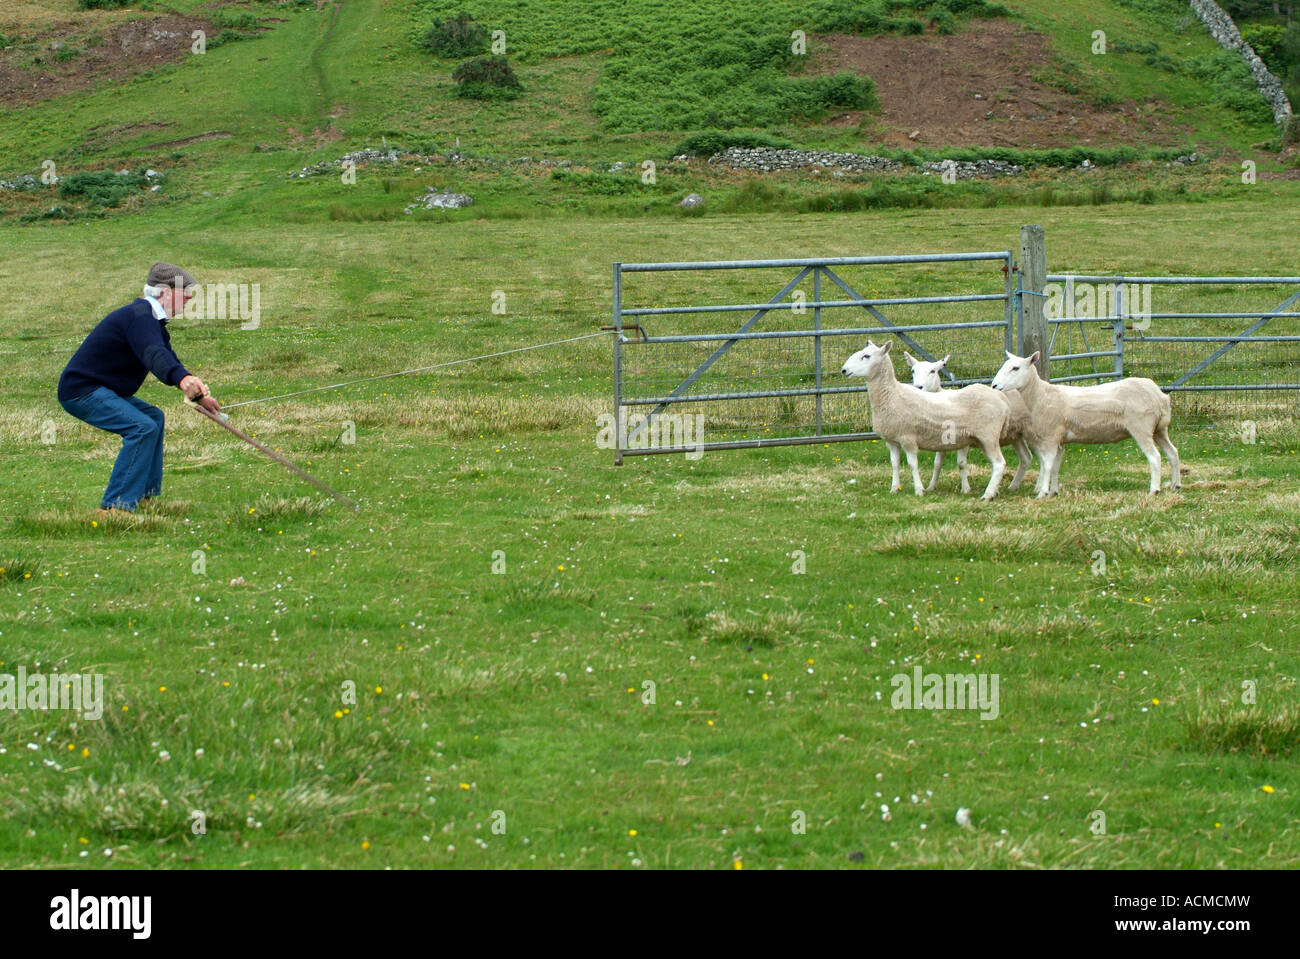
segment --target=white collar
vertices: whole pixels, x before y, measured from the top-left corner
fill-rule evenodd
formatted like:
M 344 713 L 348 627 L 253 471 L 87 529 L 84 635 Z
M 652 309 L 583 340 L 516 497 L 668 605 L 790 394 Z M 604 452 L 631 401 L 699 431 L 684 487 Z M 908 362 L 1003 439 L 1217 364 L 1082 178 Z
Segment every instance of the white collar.
M 145 293 L 144 297 L 150 305 L 155 319 L 165 322 L 170 318 L 159 300 Z

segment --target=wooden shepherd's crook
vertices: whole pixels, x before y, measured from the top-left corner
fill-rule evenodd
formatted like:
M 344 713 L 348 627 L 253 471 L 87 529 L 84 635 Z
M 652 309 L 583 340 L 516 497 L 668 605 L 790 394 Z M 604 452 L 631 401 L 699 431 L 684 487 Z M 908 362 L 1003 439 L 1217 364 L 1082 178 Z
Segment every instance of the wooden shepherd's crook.
M 306 481 L 337 500 L 343 503 L 356 512 L 360 511 L 359 505 L 351 499 L 339 493 L 295 465 L 282 455 L 229 423 L 228 420 L 187 399 L 186 404 L 248 444 L 262 452 Z

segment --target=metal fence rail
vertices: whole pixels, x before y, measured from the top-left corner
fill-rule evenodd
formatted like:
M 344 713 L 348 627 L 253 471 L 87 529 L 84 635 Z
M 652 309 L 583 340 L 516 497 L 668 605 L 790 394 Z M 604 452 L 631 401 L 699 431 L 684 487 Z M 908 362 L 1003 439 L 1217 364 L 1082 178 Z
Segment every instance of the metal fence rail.
M 1065 314 L 1051 318 L 1054 345 L 1065 331 L 1067 353 L 1052 349 L 1053 382 L 1136 376 L 1150 377 L 1171 395 L 1178 415 L 1213 420 L 1237 416 L 1294 416 L 1294 390 L 1300 389 L 1300 311 L 1290 309 L 1300 301 L 1300 277 L 1270 276 L 1163 277 L 1079 274 L 1048 274 L 1047 283 L 1060 285 Z M 1276 307 L 1241 309 L 1241 299 L 1264 287 L 1289 287 Z M 1094 349 L 1087 338 L 1088 324 L 1098 324 L 1111 341 L 1111 350 Z M 1079 287 L 1085 284 L 1093 289 L 1093 308 L 1086 317 L 1078 315 Z M 1083 350 L 1072 350 L 1076 335 Z M 1110 368 L 1097 361 L 1111 356 Z
M 865 385 L 825 385 L 826 355 L 837 378 L 840 364 L 869 337 L 895 337 L 919 359 L 932 360 L 951 352 L 951 365 L 965 375 L 987 382 L 1012 344 L 1015 291 L 1011 251 L 969 253 L 681 263 L 615 263 L 613 269 L 615 463 L 627 455 L 747 448 L 873 438 Z M 924 272 L 911 279 L 915 295 L 899 295 L 898 288 L 862 294 L 841 276 L 851 267 L 912 266 Z M 627 305 L 625 287 L 626 274 L 663 273 L 676 278 L 669 294 L 698 300 L 678 305 Z M 795 274 L 764 302 L 752 299 L 752 276 L 763 269 Z M 824 325 L 823 310 L 863 309 L 874 325 Z M 740 288 L 751 294 L 741 302 L 698 303 L 703 291 L 727 293 Z M 691 279 L 703 271 L 748 271 L 730 275 L 746 282 L 701 284 Z M 690 442 L 689 417 L 702 417 L 707 439 Z M 750 313 L 742 322 L 730 321 L 726 332 L 718 332 L 718 320 L 734 313 Z M 968 288 L 935 295 L 933 290 L 958 283 Z M 997 292 L 969 292 L 972 281 Z M 950 384 L 974 382 L 948 374 Z M 966 267 L 957 277 L 944 273 Z

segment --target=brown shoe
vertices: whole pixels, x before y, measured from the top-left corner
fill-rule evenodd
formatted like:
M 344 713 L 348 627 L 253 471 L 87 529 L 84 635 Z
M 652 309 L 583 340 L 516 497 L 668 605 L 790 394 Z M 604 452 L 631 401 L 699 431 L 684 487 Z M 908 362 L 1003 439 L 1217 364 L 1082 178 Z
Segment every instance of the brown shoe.
M 113 507 L 108 508 L 100 508 L 96 510 L 96 518 L 102 520 L 108 520 L 116 518 L 124 518 L 132 515 L 131 511 Z

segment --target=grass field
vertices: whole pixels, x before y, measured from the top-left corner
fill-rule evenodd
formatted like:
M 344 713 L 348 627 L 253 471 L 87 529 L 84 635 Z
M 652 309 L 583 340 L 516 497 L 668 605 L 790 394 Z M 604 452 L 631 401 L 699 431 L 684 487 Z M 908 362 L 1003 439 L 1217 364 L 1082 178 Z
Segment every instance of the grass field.
M 1181 144 L 1120 143 L 1133 157 L 1088 171 L 1042 163 L 1017 180 L 943 184 L 922 175 L 747 174 L 671 159 L 705 121 L 825 149 L 879 151 L 877 120 L 764 119 L 765 94 L 805 82 L 798 68 L 744 77 L 712 56 L 700 23 L 728 24 L 756 45 L 799 24 L 802 4 L 764 0 L 742 26 L 719 0 L 673 22 L 653 3 L 609 27 L 610 4 L 481 3 L 480 20 L 501 17 L 525 96 L 485 105 L 456 97 L 450 67 L 416 48 L 418 30 L 461 5 L 407 0 L 285 4 L 158 0 L 128 11 L 77 12 L 75 0 L 21 0 L 0 11 L 7 64 L 40 76 L 57 27 L 80 52 L 133 17 L 177 14 L 225 25 L 263 21 L 209 52 L 0 113 L 0 180 L 56 165 L 63 182 L 0 195 L 0 673 L 95 673 L 105 680 L 102 719 L 60 710 L 7 710 L 0 726 L 0 865 L 37 868 L 698 867 L 1294 868 L 1300 866 L 1297 671 L 1300 426 L 1284 398 L 1175 418 L 1171 431 L 1186 468 L 1182 493 L 1147 495 L 1147 464 L 1133 444 L 1068 449 L 1057 499 L 1035 501 L 1031 483 L 986 505 L 957 493 L 953 466 L 931 496 L 891 495 L 884 444 L 836 444 L 614 461 L 598 444 L 601 415 L 612 412 L 612 345 L 606 337 L 283 399 L 280 394 L 594 333 L 611 320 L 611 263 L 1016 249 L 1022 224 L 1043 223 L 1052 271 L 1295 276 L 1296 154 L 1278 150 L 1277 131 L 1193 71 L 1086 53 L 1096 27 L 1189 64 L 1214 50 L 1169 2 L 1008 2 L 1012 19 L 1048 36 L 1053 58 L 1039 79 L 1093 103 L 1175 115 L 1208 163 L 1170 164 Z M 139 393 L 168 415 L 164 496 L 128 520 L 95 518 L 119 441 L 66 415 L 55 400 L 58 373 L 96 320 L 138 294 L 145 269 L 159 258 L 187 266 L 203 283 L 259 284 L 261 320 L 177 318 L 171 334 L 179 356 L 213 387 L 239 425 L 361 504 L 354 515 L 184 407 L 179 394 L 150 379 Z M 894 709 L 895 678 L 917 669 L 997 678 L 996 718 L 972 710 Z M 628 306 L 767 299 L 780 285 L 739 270 L 716 277 L 639 275 Z M 845 277 L 871 295 L 914 295 L 973 281 L 889 266 Z M 297 179 L 295 172 L 367 145 L 417 150 L 397 162 Z M 673 76 L 638 102 L 635 78 L 661 43 L 676 43 Z M 427 187 L 472 192 L 472 208 L 402 213 Z M 1271 308 L 1277 301 L 1195 292 L 1165 307 Z M 1294 383 L 1293 344 L 1278 344 L 1260 365 Z M 1166 377 L 1177 363 L 1135 350 L 1130 371 Z M 723 75 L 728 116 L 699 113 Z M 901 22 L 927 4 L 871 2 Z M 123 193 L 101 174 L 125 168 L 143 174 Z M 997 351 L 965 342 L 948 345 L 964 363 Z M 701 213 L 676 206 L 692 190 L 709 198 Z M 673 375 L 639 356 L 628 374 Z M 982 490 L 988 464 L 975 455 L 971 483 Z M 639 179 L 644 159 L 659 163 L 656 183 Z
M 65 713 L 12 713 L 0 739 L 0 845 L 6 865 L 400 866 L 922 866 L 1295 867 L 1294 751 L 1300 726 L 1292 653 L 1300 437 L 1292 422 L 1268 422 L 1250 446 L 1232 428 L 1172 430 L 1189 471 L 1181 495 L 1147 496 L 1144 462 L 1131 444 L 1069 450 L 1059 499 L 1036 503 L 1025 490 L 983 506 L 954 492 L 956 476 L 927 498 L 888 494 L 887 454 L 878 443 L 635 460 L 620 468 L 595 443 L 596 417 L 609 407 L 609 346 L 605 339 L 231 411 L 233 418 L 363 504 L 359 516 L 335 506 L 178 404 L 174 390 L 145 386 L 170 417 L 164 499 L 127 524 L 91 522 L 117 445 L 58 411 L 52 384 L 89 320 L 134 292 L 136 267 L 160 249 L 219 278 L 237 267 L 264 283 L 262 327 L 178 321 L 173 342 L 226 403 L 590 332 L 607 320 L 610 260 L 988 248 L 1013 242 L 1018 222 L 1042 212 L 1054 258 L 1133 270 L 1208 270 L 1244 258 L 1266 273 L 1283 269 L 1286 253 L 1259 233 L 1228 228 L 1277 206 L 1187 204 L 1082 217 L 1072 211 L 977 211 L 939 223 L 937 212 L 680 221 L 552 219 L 533 231 L 495 222 L 392 226 L 377 245 L 370 225 L 135 228 L 128 220 L 0 230 L 34 268 L 97 277 L 69 288 L 52 313 L 11 265 L 4 270 L 4 511 L 0 615 L 3 669 L 93 670 L 106 676 L 106 718 L 96 723 Z M 1000 715 L 892 710 L 891 677 L 917 667 L 1000 676 Z M 506 291 L 507 314 L 490 312 L 495 289 Z M 972 809 L 973 829 L 954 824 L 957 808 Z M 206 814 L 206 836 L 192 833 L 192 812 Z M 1257 704 L 1241 705 L 1245 681 L 1257 686 Z

